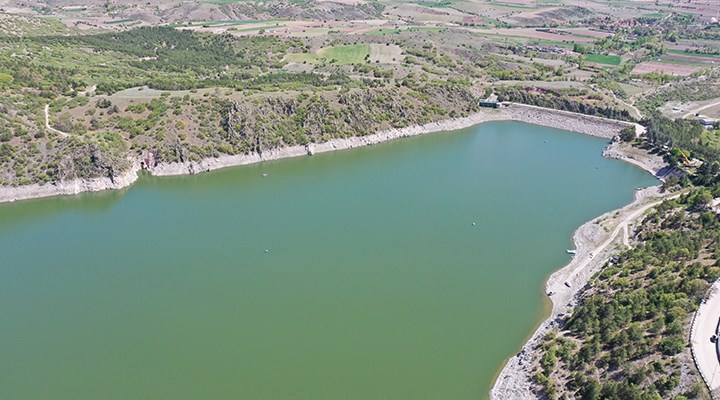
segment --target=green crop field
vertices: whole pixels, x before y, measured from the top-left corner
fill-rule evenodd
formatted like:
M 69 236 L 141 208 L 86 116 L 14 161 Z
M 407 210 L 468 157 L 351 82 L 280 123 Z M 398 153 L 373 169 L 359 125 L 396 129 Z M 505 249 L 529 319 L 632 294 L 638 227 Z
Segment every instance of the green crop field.
M 305 62 L 315 64 L 331 64 L 342 65 L 366 62 L 366 57 L 370 56 L 370 45 L 360 44 L 358 45 L 350 45 L 336 46 L 321 50 L 316 54 L 289 54 L 285 57 L 290 61 L 299 62 Z
M 341 64 L 347 64 L 363 62 L 366 56 L 370 56 L 370 47 L 367 45 L 349 45 L 345 46 L 338 46 L 329 48 L 321 52 L 321 56 L 327 59 L 332 63 Z
M 533 9 L 536 7 L 528 6 L 514 3 L 496 2 L 494 1 L 490 3 L 490 4 L 503 7 L 514 8 L 529 9 Z
M 609 65 L 620 65 L 621 61 L 621 57 L 614 55 L 591 54 L 585 55 L 585 61 L 590 62 Z
M 120 19 L 122 20 L 106 21 L 105 24 L 119 24 L 124 23 L 133 22 L 136 20 L 134 19 Z

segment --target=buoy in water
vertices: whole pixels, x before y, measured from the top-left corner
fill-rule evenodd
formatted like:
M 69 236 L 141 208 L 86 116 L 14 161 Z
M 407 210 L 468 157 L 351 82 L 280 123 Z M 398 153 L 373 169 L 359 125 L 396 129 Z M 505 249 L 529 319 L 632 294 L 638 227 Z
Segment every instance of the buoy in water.
M 269 250 L 267 249 L 264 250 L 265 253 L 269 253 Z
M 267 177 L 269 175 L 267 173 L 263 173 L 262 175 L 263 177 Z
M 476 226 L 476 223 L 474 222 L 473 221 L 472 226 Z

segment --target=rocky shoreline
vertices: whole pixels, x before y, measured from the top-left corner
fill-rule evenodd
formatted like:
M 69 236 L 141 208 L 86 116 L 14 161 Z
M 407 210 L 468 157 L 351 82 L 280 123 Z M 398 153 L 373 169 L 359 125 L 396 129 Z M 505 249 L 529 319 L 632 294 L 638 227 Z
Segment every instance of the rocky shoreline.
M 490 394 L 491 400 L 539 400 L 545 398 L 536 391 L 537 387 L 532 378 L 534 368 L 538 363 L 541 355 L 539 350 L 543 337 L 553 329 L 558 328 L 565 317 L 578 302 L 581 290 L 593 275 L 600 270 L 607 259 L 618 251 L 618 247 L 628 245 L 628 237 L 621 238 L 622 230 L 626 233 L 631 230 L 630 226 L 636 224 L 648 209 L 667 199 L 678 196 L 675 194 L 661 193 L 659 185 L 638 190 L 632 203 L 618 210 L 613 210 L 585 223 L 574 232 L 573 237 L 576 253 L 570 263 L 553 273 L 546 282 L 546 292 L 552 303 L 551 314 L 544 320 L 517 354 L 508 360 L 496 379 Z M 603 152 L 604 156 L 625 161 L 642 168 L 660 178 L 666 165 L 661 156 L 654 155 L 625 143 L 613 142 Z
M 166 176 L 194 174 L 218 169 L 267 161 L 372 145 L 391 140 L 436 132 L 458 130 L 491 121 L 517 121 L 537 125 L 563 129 L 594 136 L 609 138 L 614 136 L 630 123 L 574 113 L 512 103 L 501 108 L 484 110 L 466 117 L 450 119 L 427 124 L 383 131 L 367 136 L 336 139 L 321 143 L 313 143 L 306 146 L 293 146 L 265 151 L 261 154 L 255 153 L 239 155 L 228 155 L 181 163 L 160 163 L 149 169 L 150 174 L 157 176 Z M 0 186 L 0 203 L 38 198 L 124 188 L 130 185 L 137 180 L 137 174 L 140 170 L 140 161 L 132 160 L 131 169 L 113 178 L 108 177 L 71 180 L 40 185 L 36 184 L 16 187 Z
M 391 140 L 436 132 L 457 130 L 492 121 L 515 121 L 566 130 L 609 139 L 615 136 L 624 128 L 636 124 L 580 114 L 512 103 L 498 109 L 483 110 L 467 117 L 450 119 L 417 126 L 382 131 L 368 136 L 336 139 L 321 143 L 275 149 L 258 154 L 230 155 L 183 163 L 160 163 L 149 169 L 150 174 L 157 176 L 189 175 L 229 167 L 372 145 Z M 638 191 L 635 202 L 619 210 L 610 212 L 579 227 L 573 237 L 578 253 L 571 263 L 551 275 L 545 285 L 553 303 L 551 315 L 544 321 L 517 355 L 509 359 L 499 375 L 491 392 L 491 399 L 540 399 L 533 390 L 531 365 L 537 361 L 537 347 L 542 337 L 558 324 L 557 318 L 566 313 L 574 304 L 578 291 L 598 268 L 611 250 L 596 252 L 598 241 L 606 235 L 608 226 L 600 227 L 598 221 L 603 220 L 607 223 L 615 218 L 637 212 L 658 199 L 658 186 Z M 0 203 L 37 198 L 123 188 L 137 181 L 141 165 L 140 160 L 132 160 L 132 168 L 116 177 L 75 180 L 42 185 L 36 184 L 18 187 L 0 187 Z M 619 159 L 635 164 L 656 175 L 664 165 L 662 159 L 625 144 L 613 143 L 602 153 L 608 157 Z M 597 256 L 592 264 L 588 259 L 594 250 Z M 564 285 L 568 280 L 572 280 L 571 288 Z M 577 266 L 582 261 L 590 265 Z
M 0 187 L 0 203 L 11 202 L 22 200 L 67 195 L 76 195 L 85 192 L 92 192 L 115 189 L 121 189 L 130 186 L 138 179 L 139 165 L 133 163 L 132 167 L 128 170 L 116 176 L 85 179 L 77 179 L 40 185 L 36 184 L 14 187 Z

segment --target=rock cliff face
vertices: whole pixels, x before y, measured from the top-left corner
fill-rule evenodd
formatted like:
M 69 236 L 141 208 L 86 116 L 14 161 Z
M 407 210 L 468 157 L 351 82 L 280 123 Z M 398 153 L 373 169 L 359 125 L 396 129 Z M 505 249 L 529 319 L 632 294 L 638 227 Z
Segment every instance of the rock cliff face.
M 42 185 L 36 184 L 14 187 L 0 187 L 0 203 L 7 202 L 12 202 L 22 200 L 63 195 L 73 195 L 85 192 L 93 192 L 111 189 L 121 189 L 129 186 L 137 180 L 139 167 L 136 164 L 126 171 L 119 174 L 105 177 L 94 178 L 72 179 Z
M 129 168 L 130 164 L 124 160 L 115 160 L 110 153 L 102 152 L 96 144 L 87 144 L 89 145 L 79 147 L 61 158 L 58 164 L 58 169 L 57 178 L 58 182 L 64 182 L 86 177 L 96 177 L 100 178 L 105 177 L 113 181 L 115 176 L 120 174 Z
M 456 130 L 472 126 L 487 121 L 508 119 L 506 114 L 497 112 L 485 113 L 479 112 L 468 117 L 452 119 L 404 128 L 385 130 L 371 135 L 332 139 L 322 142 L 291 146 L 267 150 L 261 153 L 254 152 L 240 155 L 229 155 L 188 162 L 161 163 L 149 170 L 153 175 L 162 176 L 193 174 L 233 166 L 249 164 L 264 161 L 295 157 L 333 151 L 367 146 L 404 137 L 415 136 L 435 132 Z
M 150 169 L 152 174 L 158 176 L 193 174 L 233 166 L 242 165 L 265 161 L 367 146 L 404 137 L 415 136 L 434 132 L 458 130 L 488 121 L 511 120 L 555 128 L 559 127 L 580 133 L 606 138 L 613 138 L 627 123 L 559 111 L 521 105 L 512 105 L 509 109 L 481 111 L 467 117 L 457 118 L 403 128 L 384 130 L 371 135 L 336 138 L 321 142 L 315 142 L 304 145 L 297 145 L 238 155 L 229 155 L 205 159 L 198 161 L 162 163 Z

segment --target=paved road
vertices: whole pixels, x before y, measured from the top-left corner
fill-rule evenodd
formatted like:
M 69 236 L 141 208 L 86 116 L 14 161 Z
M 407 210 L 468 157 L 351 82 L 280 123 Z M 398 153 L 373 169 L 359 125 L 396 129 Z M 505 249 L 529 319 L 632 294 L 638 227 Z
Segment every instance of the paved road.
M 704 303 L 701 304 L 695 317 L 696 329 L 692 332 L 691 343 L 695 356 L 698 368 L 706 379 L 711 390 L 714 392 L 720 388 L 720 363 L 717 352 L 716 345 L 710 341 L 710 337 L 715 334 L 720 316 L 720 282 L 716 282 L 712 287 L 710 294 Z

